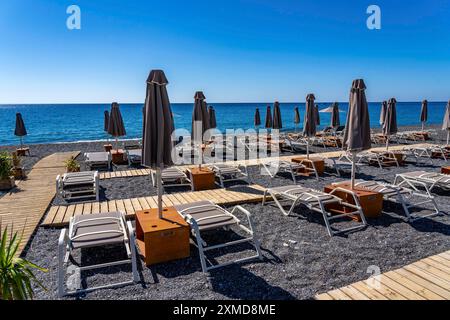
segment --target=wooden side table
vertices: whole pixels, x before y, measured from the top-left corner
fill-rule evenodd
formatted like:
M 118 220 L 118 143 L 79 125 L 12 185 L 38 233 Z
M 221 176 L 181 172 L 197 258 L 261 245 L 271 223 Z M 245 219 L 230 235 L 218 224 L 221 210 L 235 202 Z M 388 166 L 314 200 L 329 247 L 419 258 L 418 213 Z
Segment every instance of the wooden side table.
M 26 154 L 30 155 L 30 151 L 29 147 L 21 147 L 23 148 L 18 148 L 16 149 L 17 155 L 18 156 L 26 156 Z
M 189 257 L 190 253 L 190 227 L 173 207 L 163 208 L 162 220 L 158 218 L 158 210 L 154 209 L 139 211 L 136 212 L 136 238 L 137 244 L 147 266 L 158 263 L 181 259 Z
M 324 187 L 324 191 L 328 193 L 335 189 L 339 187 L 348 190 L 352 190 L 357 196 L 363 211 L 364 217 L 375 218 L 380 217 L 382 213 L 383 200 L 383 196 L 381 193 L 369 191 L 369 190 L 359 187 L 352 189 L 350 182 L 344 182 L 339 184 L 333 185 L 328 185 Z M 351 204 L 355 204 L 353 198 L 350 194 L 338 191 L 333 194 Z M 337 211 L 341 210 L 343 212 L 345 211 L 344 208 L 333 208 Z
M 442 167 L 441 169 L 441 173 L 450 175 L 450 166 L 446 166 L 448 167 Z
M 104 145 L 104 149 L 106 152 L 110 152 L 112 150 L 113 146 L 110 144 L 106 144 Z
M 188 170 L 191 178 L 191 181 L 193 188 L 194 191 L 214 189 L 215 187 L 215 174 L 211 169 L 204 167 L 200 168 L 202 169 L 197 168 L 193 168 Z
M 306 157 L 295 157 L 297 158 L 292 158 L 291 161 L 295 163 L 303 163 L 306 167 L 311 168 L 313 168 L 313 163 L 317 171 L 318 175 L 322 175 L 324 173 L 325 163 L 323 158 L 315 157 L 310 157 L 309 159 Z M 304 172 L 312 175 L 313 173 L 309 171 L 308 172 Z
M 116 164 L 121 164 L 125 163 L 124 154 L 124 153 L 123 149 L 114 149 L 110 151 L 111 153 L 112 158 L 112 162 Z

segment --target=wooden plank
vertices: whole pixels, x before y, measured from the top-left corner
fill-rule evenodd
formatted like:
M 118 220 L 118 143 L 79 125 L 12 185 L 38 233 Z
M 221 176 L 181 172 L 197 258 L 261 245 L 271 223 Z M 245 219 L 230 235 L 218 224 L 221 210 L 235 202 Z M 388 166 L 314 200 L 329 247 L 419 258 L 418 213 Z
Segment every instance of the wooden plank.
M 351 286 L 346 286 L 339 289 L 352 299 L 355 300 L 370 300 L 368 297 L 361 292 L 355 288 Z
M 134 208 L 134 211 L 139 211 L 143 209 L 139 202 L 137 198 L 133 198 L 132 197 L 131 202 Z
M 438 263 L 447 267 L 450 267 L 450 261 L 444 258 L 440 255 L 434 255 L 436 256 L 432 256 L 428 258 L 430 259 L 437 262 Z
M 328 293 L 333 299 L 338 300 L 352 300 L 351 298 L 339 289 L 334 289 L 336 290 L 329 291 Z
M 440 278 L 441 280 L 445 282 L 450 286 L 450 274 L 446 272 L 434 267 L 434 266 L 427 264 L 422 261 L 418 261 L 418 262 L 411 264 L 423 270 L 424 271 L 428 272 L 433 275 Z
M 58 210 L 58 207 L 56 206 L 52 206 L 48 211 L 47 215 L 44 220 L 43 225 L 49 225 L 53 223 L 55 217 Z
M 435 284 L 415 274 L 404 268 L 400 269 L 395 270 L 395 272 L 407 278 L 421 286 L 431 291 L 445 299 L 450 299 L 450 292 Z
M 107 201 L 102 201 L 104 202 L 100 202 L 100 212 L 102 213 L 109 212 L 108 203 Z
M 92 204 L 92 208 L 91 213 L 100 213 L 100 204 L 99 202 L 95 202 L 93 203 Z
M 384 274 L 384 275 L 408 288 L 423 297 L 428 300 L 442 300 L 443 298 L 437 294 L 430 290 L 413 281 L 409 278 L 394 271 L 390 271 Z
M 122 199 L 118 200 L 116 200 L 116 206 L 117 210 L 126 214 L 126 211 L 124 203 Z
M 146 197 L 141 197 L 139 198 L 138 199 L 138 200 L 143 210 L 150 209 L 151 207 L 150 205 L 145 198 Z
M 332 296 L 331 296 L 327 293 L 321 293 L 323 294 L 319 294 L 315 296 L 315 299 L 318 300 L 334 300 Z
M 145 197 L 146 200 L 149 204 L 151 209 L 152 208 L 156 208 L 158 207 L 156 198 L 154 197 Z
M 58 210 L 55 216 L 54 223 L 59 224 L 61 224 L 63 222 L 65 213 L 67 209 L 67 207 L 65 206 L 59 206 Z
M 378 292 L 371 287 L 366 284 L 365 281 L 362 281 L 354 283 L 351 286 L 363 293 L 369 298 L 372 300 L 388 300 L 388 298 Z
M 135 211 L 138 211 L 134 209 L 133 205 L 130 199 L 124 199 L 123 201 L 127 215 L 134 214 Z
M 75 205 L 74 216 L 81 215 L 83 214 L 83 207 L 84 207 L 83 203 L 80 203 Z M 67 217 L 67 212 L 66 215 Z
M 83 211 L 82 214 L 85 215 L 91 214 L 92 208 L 92 203 L 90 202 L 86 202 L 88 203 L 85 203 L 83 207 Z
M 410 300 L 425 300 L 425 298 L 404 286 L 397 282 L 382 274 L 380 277 L 380 281 L 382 286 L 386 286 L 393 291 L 397 293 Z
M 108 212 L 116 212 L 117 210 L 116 202 L 115 200 L 111 200 L 109 201 L 108 202 Z
M 413 273 L 435 284 L 448 291 L 450 290 L 450 286 L 447 282 L 440 278 L 435 276 L 434 275 L 415 266 L 411 265 L 408 265 L 403 268 L 404 269 Z

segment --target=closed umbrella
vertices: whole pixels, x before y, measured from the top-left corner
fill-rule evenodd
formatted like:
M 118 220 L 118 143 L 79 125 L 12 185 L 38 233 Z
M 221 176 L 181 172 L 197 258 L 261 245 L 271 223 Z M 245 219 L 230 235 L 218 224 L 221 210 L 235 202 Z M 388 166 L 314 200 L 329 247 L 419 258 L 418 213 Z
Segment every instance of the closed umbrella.
M 202 144 L 204 141 L 204 136 L 205 132 L 209 129 L 209 116 L 206 107 L 205 97 L 202 91 L 197 91 L 194 96 L 194 105 L 192 117 L 192 138 L 194 143 L 199 146 L 200 152 L 201 157 L 203 153 L 202 150 Z M 202 159 L 200 159 L 199 169 L 201 167 Z
M 344 132 L 344 138 L 343 143 L 347 150 L 352 153 L 352 164 L 351 183 L 351 187 L 354 188 L 356 161 L 356 155 L 359 151 L 366 150 L 371 148 L 370 125 L 368 106 L 365 94 L 366 87 L 362 78 L 353 81 L 350 92 L 349 103 L 349 109 L 347 115 L 347 120 Z
M 116 149 L 118 149 L 118 138 L 126 135 L 126 131 L 124 125 L 121 113 L 119 108 L 119 104 L 117 102 L 113 102 L 111 108 L 108 127 L 108 133 L 115 138 L 116 142 Z
M 331 124 L 330 122 L 331 127 L 336 128 L 340 126 L 340 122 L 339 111 L 338 103 L 336 102 L 334 102 L 332 106 L 331 119 Z
M 294 121 L 295 133 L 297 130 L 298 125 L 300 122 L 300 116 L 299 112 L 298 107 L 295 107 L 294 110 Z
M 258 128 L 261 124 L 261 120 L 260 115 L 259 108 L 256 108 L 254 118 L 254 123 L 255 127 L 257 127 Z
M 320 126 L 320 117 L 318 105 L 315 105 L 314 108 L 314 115 L 316 126 Z
M 422 131 L 424 131 L 425 123 L 426 121 L 427 123 L 428 113 L 428 101 L 423 99 L 421 109 L 420 120 L 422 124 Z
M 21 113 L 16 113 L 16 118 L 15 129 L 14 134 L 19 137 L 20 137 L 20 148 L 23 148 L 23 136 L 26 136 L 27 134 L 26 128 L 22 117 Z
M 387 108 L 386 110 L 385 117 L 382 129 L 384 137 L 385 135 L 386 137 L 386 150 L 388 150 L 389 144 L 389 140 L 391 135 L 396 134 L 398 130 L 397 126 L 396 107 L 396 100 L 395 98 L 391 98 L 388 102 Z
M 272 119 L 271 108 L 270 106 L 267 106 L 266 113 L 265 124 L 265 128 L 269 129 L 272 128 L 272 123 L 273 123 Z
M 106 109 L 104 112 L 104 131 L 107 135 L 107 140 L 109 141 L 108 131 L 109 123 L 109 113 Z
M 216 120 L 215 109 L 211 106 L 209 106 L 208 111 L 208 113 L 210 121 L 210 128 L 216 128 L 217 126 Z
M 273 119 L 273 129 L 282 129 L 282 121 L 280 108 L 279 103 L 277 100 L 274 104 Z
M 306 98 L 306 103 L 304 120 L 303 129 L 303 133 L 307 138 L 307 143 L 306 147 L 307 151 L 307 157 L 309 160 L 309 139 L 310 137 L 314 137 L 316 133 L 316 115 L 314 102 L 315 98 L 314 94 L 308 94 Z
M 385 118 L 386 111 L 387 107 L 387 101 L 383 101 L 381 106 L 380 115 L 379 124 L 382 126 L 384 122 Z
M 445 114 L 444 116 L 442 130 L 446 130 L 447 132 L 447 143 L 446 141 L 447 146 L 449 145 L 450 131 L 450 100 L 449 100 L 446 106 Z
M 173 165 L 172 154 L 171 156 L 172 146 L 172 133 L 174 130 L 174 124 L 168 95 L 166 87 L 168 83 L 163 70 L 152 70 L 149 75 L 147 82 L 145 105 L 143 133 L 142 165 L 155 169 L 157 174 L 158 208 L 158 214 L 161 219 L 162 215 L 162 191 L 161 172 L 164 167 Z

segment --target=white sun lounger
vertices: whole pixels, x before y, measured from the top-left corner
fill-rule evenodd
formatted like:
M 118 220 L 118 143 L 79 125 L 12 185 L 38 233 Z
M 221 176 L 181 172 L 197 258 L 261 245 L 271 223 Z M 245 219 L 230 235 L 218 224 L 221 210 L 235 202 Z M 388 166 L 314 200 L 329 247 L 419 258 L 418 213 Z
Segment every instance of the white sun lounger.
M 394 182 L 395 185 L 402 186 L 407 185 L 418 192 L 417 186 L 421 186 L 424 187 L 428 194 L 431 195 L 430 193 L 435 187 L 441 188 L 446 190 L 450 190 L 450 175 L 447 175 L 439 173 L 422 171 L 416 171 L 412 172 L 409 172 L 396 175 Z
M 171 167 L 163 169 L 161 174 L 162 184 L 163 187 L 168 187 L 187 186 L 191 186 L 191 181 L 188 177 L 183 171 L 176 167 Z M 157 184 L 156 175 L 156 171 L 151 170 L 152 183 L 155 188 Z
M 317 212 L 322 214 L 328 233 L 331 236 L 341 233 L 358 230 L 364 228 L 367 224 L 367 223 L 357 196 L 349 190 L 338 188 L 334 189 L 331 193 L 327 193 L 317 190 L 296 185 L 291 185 L 279 187 L 269 188 L 265 190 L 263 198 L 262 205 L 265 205 L 268 195 L 270 195 L 284 215 L 289 216 L 298 204 L 306 206 L 309 210 Z M 362 221 L 355 226 L 338 230 L 331 227 L 331 225 L 333 220 L 351 216 L 358 216 Z M 338 204 L 355 210 L 351 212 L 340 214 L 332 214 L 326 207 L 331 204 Z M 333 194 L 338 191 L 340 192 L 344 192 L 352 196 L 355 204 L 352 204 L 345 202 Z M 292 203 L 288 211 L 283 208 L 282 201 L 285 202 L 292 202 Z
M 382 193 L 384 200 L 385 200 L 401 204 L 405 214 L 409 221 L 413 221 L 424 218 L 431 217 L 438 215 L 441 213 L 433 196 L 419 192 L 418 191 L 401 186 L 384 183 L 377 181 L 373 181 L 355 180 L 355 187 L 360 187 L 375 192 Z M 410 208 L 419 206 L 427 203 L 431 204 L 434 210 L 432 213 L 423 215 L 415 214 L 410 212 Z
M 75 216 L 70 219 L 69 229 L 63 229 L 60 234 L 58 244 L 58 294 L 60 298 L 66 295 L 81 293 L 99 289 L 110 288 L 131 284 L 139 281 L 136 262 L 135 236 L 131 222 L 126 222 L 124 213 L 119 212 L 112 212 L 108 213 L 100 213 L 88 215 L 81 215 Z M 113 266 L 127 264 L 131 264 L 132 268 L 132 279 L 128 281 L 75 290 L 67 290 L 64 282 L 65 276 L 65 270 L 68 265 L 69 260 L 73 261 L 72 254 L 74 250 L 79 250 L 87 248 L 98 248 L 99 250 L 103 247 L 113 245 L 123 245 L 126 253 L 126 258 L 122 260 L 92 265 L 82 266 L 77 267 L 81 271 L 89 270 Z
M 386 151 L 380 152 L 364 151 L 357 154 L 358 163 L 362 163 L 364 162 L 368 164 L 375 163 L 379 166 L 380 169 L 382 169 L 384 164 L 385 165 L 395 165 L 399 168 L 399 164 L 393 152 L 388 150 Z
M 352 167 L 352 163 L 351 160 L 346 161 L 341 159 L 348 159 L 345 157 L 341 157 L 343 158 L 324 158 L 324 162 L 326 167 L 336 170 L 337 175 L 340 177 L 341 175 L 341 171 L 351 171 Z M 355 170 L 359 173 L 359 167 L 363 164 L 358 164 L 355 166 Z
M 313 162 L 312 162 L 312 168 L 309 167 L 302 163 L 296 163 L 283 160 L 273 160 L 275 161 L 261 162 L 260 164 L 270 176 L 270 177 L 274 178 L 277 174 L 282 173 L 289 173 L 293 179 L 294 183 L 297 183 L 297 176 L 305 176 L 305 173 L 299 172 L 299 170 L 304 170 L 307 172 L 315 173 L 314 174 L 317 180 L 319 180 L 319 176 L 317 171 Z
M 240 206 L 235 206 L 231 212 L 217 205 L 210 201 L 200 201 L 188 204 L 175 205 L 174 207 L 190 226 L 198 251 L 203 272 L 235 263 L 246 262 L 257 258 L 262 259 L 259 241 L 254 231 L 253 223 L 250 212 Z M 243 243 L 250 243 L 256 251 L 255 255 L 226 262 L 215 264 L 208 260 L 204 252 L 236 245 Z M 232 227 L 236 227 L 248 235 L 247 237 L 214 245 L 208 245 L 202 236 L 206 232 L 213 232 L 219 229 L 223 229 L 227 230 Z M 248 222 L 248 226 L 244 226 L 238 218 L 233 214 L 237 211 L 241 211 L 247 218 Z
M 101 167 L 105 167 L 109 169 L 111 168 L 111 153 L 109 152 L 90 152 L 88 153 L 84 153 L 85 162 L 87 166 L 91 169 L 95 167 L 96 168 Z
M 86 171 L 80 172 L 66 173 L 62 175 L 58 175 L 56 178 L 56 193 L 62 196 L 62 198 L 70 200 L 77 199 L 81 199 L 94 197 L 98 202 L 99 198 L 99 178 L 98 171 Z
M 216 164 L 209 166 L 214 172 L 219 181 L 220 186 L 223 188 L 225 187 L 224 184 L 225 182 L 236 181 L 240 180 L 249 183 L 249 178 L 248 174 L 247 167 L 243 165 Z
M 129 166 L 132 166 L 134 164 L 141 164 L 142 156 L 142 149 L 127 149 L 126 152 L 127 159 Z

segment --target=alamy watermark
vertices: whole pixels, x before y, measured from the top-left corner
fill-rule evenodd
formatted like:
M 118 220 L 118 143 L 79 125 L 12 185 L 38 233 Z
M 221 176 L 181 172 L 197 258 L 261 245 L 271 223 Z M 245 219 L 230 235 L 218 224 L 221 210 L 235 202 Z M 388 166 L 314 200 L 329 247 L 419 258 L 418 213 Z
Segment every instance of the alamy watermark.
M 381 28 L 381 10 L 379 6 L 377 5 L 371 5 L 367 7 L 366 13 L 370 15 L 367 19 L 366 24 L 368 29 L 371 30 L 380 30 Z
M 81 10 L 79 6 L 77 5 L 71 5 L 67 7 L 66 12 L 69 15 L 66 20 L 66 27 L 70 30 L 80 30 L 81 28 Z
M 379 289 L 381 286 L 381 271 L 379 267 L 375 265 L 372 265 L 368 267 L 366 273 L 370 274 L 369 278 L 366 280 L 366 284 L 369 288 L 374 289 Z

